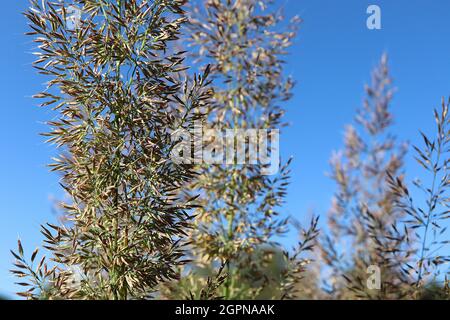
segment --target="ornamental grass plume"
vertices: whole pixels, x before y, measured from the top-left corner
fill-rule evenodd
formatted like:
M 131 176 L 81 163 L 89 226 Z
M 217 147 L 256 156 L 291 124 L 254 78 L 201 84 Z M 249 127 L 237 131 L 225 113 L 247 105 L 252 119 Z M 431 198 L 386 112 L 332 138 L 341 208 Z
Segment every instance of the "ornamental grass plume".
M 416 178 L 413 183 L 419 192 L 412 190 L 404 180 L 391 174 L 387 177 L 395 197 L 394 206 L 406 216 L 401 226 L 405 229 L 412 247 L 409 260 L 402 265 L 402 278 L 404 285 L 408 290 L 408 297 L 412 299 L 424 299 L 428 298 L 449 299 L 448 281 L 450 256 L 445 253 L 449 243 L 447 228 L 443 224 L 450 216 L 449 192 L 450 188 L 449 170 L 450 130 L 449 104 L 443 97 L 440 110 L 434 109 L 434 115 L 436 126 L 436 132 L 433 136 L 420 132 L 423 142 L 423 147 L 415 146 L 415 159 L 422 169 L 423 173 L 420 178 Z M 392 258 L 396 258 L 397 253 L 391 252 Z
M 19 295 L 32 299 L 133 299 L 150 297 L 160 283 L 177 278 L 176 268 L 183 263 L 186 229 L 191 225 L 191 201 L 180 198 L 180 189 L 195 176 L 192 165 L 174 163 L 169 155 L 177 142 L 172 140 L 172 133 L 177 129 L 189 127 L 190 123 L 200 116 L 212 93 L 206 78 L 208 70 L 188 81 L 181 80 L 185 69 L 183 52 L 174 52 L 174 44 L 186 19 L 183 7 L 185 0 L 102 0 L 42 1 L 32 0 L 30 9 L 26 13 L 34 40 L 38 45 L 37 59 L 34 64 L 38 72 L 49 77 L 48 87 L 34 98 L 45 100 L 40 106 L 51 106 L 58 114 L 57 119 L 47 122 L 51 129 L 45 136 L 59 147 L 60 154 L 49 167 L 62 175 L 61 185 L 71 199 L 62 205 L 66 223 L 59 225 L 45 224 L 41 231 L 45 238 L 44 248 L 50 252 L 50 260 L 44 256 L 38 259 L 38 251 L 33 252 L 29 263 L 19 240 L 18 250 L 13 253 L 16 259 L 14 274 L 22 279 L 20 283 L 26 290 Z
M 406 144 L 397 142 L 392 132 L 393 116 L 391 109 L 394 90 L 389 72 L 387 56 L 383 55 L 379 64 L 372 74 L 372 84 L 365 88 L 366 96 L 363 106 L 358 112 L 355 121 L 357 126 L 349 125 L 345 133 L 345 146 L 343 150 L 334 155 L 331 161 L 331 177 L 336 182 L 337 188 L 328 217 L 329 232 L 322 238 L 321 247 L 323 262 L 331 275 L 327 280 L 327 288 L 332 298 L 401 298 L 401 260 L 400 256 L 391 259 L 390 252 L 397 252 L 403 245 L 404 236 L 394 232 L 390 237 L 386 234 L 391 225 L 400 221 L 402 213 L 393 206 L 397 196 L 389 186 L 387 179 L 389 173 L 402 179 L 403 171 L 403 162 L 406 150 Z M 375 266 L 380 269 L 382 276 L 381 288 L 369 290 L 366 284 L 369 266 Z
M 31 6 L 25 14 L 31 29 L 29 33 L 37 44 L 35 68 L 49 79 L 46 88 L 35 96 L 43 107 L 51 107 L 55 116 L 48 124 L 47 141 L 56 145 L 59 154 L 49 168 L 61 176 L 60 183 L 68 198 L 59 206 L 63 218 L 59 223 L 42 225 L 43 248 L 26 254 L 21 241 L 12 253 L 15 259 L 13 273 L 24 290 L 18 295 L 30 299 L 148 299 L 152 298 L 187 299 L 449 299 L 448 264 L 450 257 L 443 254 L 449 242 L 443 221 L 449 218 L 449 105 L 443 99 L 441 109 L 434 112 L 437 129 L 435 136 L 422 133 L 423 147 L 414 147 L 417 163 L 422 167 L 421 178 L 409 182 L 403 166 L 408 146 L 393 135 L 393 87 L 386 54 L 372 73 L 372 83 L 364 88 L 366 97 L 354 120 L 345 132 L 344 147 L 331 158 L 331 176 L 337 187 L 327 219 L 328 227 L 319 237 L 319 218 L 314 216 L 306 227 L 283 213 L 287 188 L 290 182 L 290 161 L 281 162 L 278 153 L 279 130 L 286 126 L 283 104 L 291 99 L 294 81 L 286 75 L 284 58 L 296 37 L 300 21 L 297 17 L 288 22 L 271 0 L 203 0 L 199 6 L 185 6 L 188 0 L 30 0 Z M 293 227 L 299 232 L 299 241 L 291 251 L 276 241 Z M 214 163 L 205 160 L 205 150 L 209 151 Z M 185 133 L 195 140 L 185 145 Z M 186 51 L 179 50 L 180 42 L 188 44 Z M 197 159 L 199 142 L 202 148 L 201 161 Z M 190 67 L 198 68 L 198 74 L 191 74 Z M 312 251 L 320 255 L 314 262 Z
M 280 246 L 274 239 L 287 231 L 289 223 L 288 218 L 282 218 L 280 208 L 284 203 L 289 177 L 289 162 L 282 165 L 277 174 L 268 176 L 263 173 L 265 166 L 246 163 L 240 165 L 234 157 L 231 163 L 200 166 L 201 175 L 191 184 L 191 189 L 201 194 L 196 214 L 195 227 L 190 234 L 192 238 L 192 262 L 184 272 L 191 272 L 184 280 L 184 285 L 174 284 L 167 294 L 168 297 L 197 296 L 205 281 L 201 279 L 213 274 L 216 267 L 224 264 L 227 276 L 217 290 L 218 295 L 226 299 L 284 298 L 293 296 L 295 285 L 308 261 L 302 254 L 311 249 L 311 244 L 317 233 L 317 218 L 313 219 L 310 228 L 303 233 L 304 237 L 294 253 L 283 252 L 281 273 L 275 274 L 269 270 L 276 263 Z M 271 1 L 239 0 L 205 0 L 202 7 L 194 7 L 189 26 L 191 52 L 197 61 L 210 63 L 215 95 L 204 126 L 216 130 L 260 129 L 269 131 L 269 139 L 285 124 L 282 118 L 285 111 L 280 105 L 291 98 L 292 79 L 284 75 L 282 58 L 286 53 L 296 35 L 299 18 L 294 18 L 283 32 L 279 30 L 285 19 L 280 12 L 270 12 Z M 210 135 L 207 144 L 218 143 Z

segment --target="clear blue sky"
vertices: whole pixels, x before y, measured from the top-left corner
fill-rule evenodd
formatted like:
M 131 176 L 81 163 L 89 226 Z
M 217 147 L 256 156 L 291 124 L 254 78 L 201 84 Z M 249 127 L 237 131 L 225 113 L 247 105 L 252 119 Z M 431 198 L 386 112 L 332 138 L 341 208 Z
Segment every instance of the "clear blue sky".
M 298 14 L 305 20 L 297 41 L 291 52 L 286 69 L 298 82 L 293 100 L 284 105 L 288 109 L 287 118 L 292 125 L 282 133 L 283 157 L 293 155 L 293 182 L 290 187 L 286 212 L 303 220 L 311 208 L 323 215 L 327 211 L 334 185 L 326 176 L 330 154 L 341 146 L 344 125 L 351 121 L 363 98 L 363 86 L 384 50 L 389 54 L 392 72 L 398 91 L 393 104 L 398 136 L 404 140 L 418 141 L 418 128 L 430 133 L 433 126 L 432 108 L 439 106 L 441 97 L 450 95 L 450 2 L 446 0 L 375 0 L 371 1 L 357 0 L 279 0 L 279 4 L 284 5 L 288 15 Z M 8 249 L 16 247 L 16 239 L 20 236 L 29 252 L 40 243 L 39 224 L 55 220 L 51 198 L 62 196 L 56 175 L 49 173 L 46 165 L 54 152 L 53 147 L 44 144 L 44 138 L 38 135 L 46 129 L 43 122 L 53 116 L 48 109 L 40 109 L 30 97 L 42 89 L 44 78 L 38 76 L 31 66 L 33 45 L 30 39 L 22 34 L 27 31 L 26 21 L 21 14 L 27 7 L 27 0 L 2 2 L 0 66 L 0 88 L 2 123 L 0 130 L 2 156 L 0 160 L 0 292 L 12 295 L 15 290 L 14 280 L 8 272 L 12 262 Z M 378 4 L 382 10 L 382 30 L 369 31 L 366 27 L 366 9 L 369 4 Z M 417 169 L 409 155 L 407 167 L 410 176 L 414 176 Z

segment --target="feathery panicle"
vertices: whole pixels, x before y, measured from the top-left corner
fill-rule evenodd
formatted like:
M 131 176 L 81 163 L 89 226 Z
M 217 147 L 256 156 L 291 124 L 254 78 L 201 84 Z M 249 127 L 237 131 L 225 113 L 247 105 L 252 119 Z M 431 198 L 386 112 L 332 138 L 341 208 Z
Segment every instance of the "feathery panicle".
M 182 264 L 185 230 L 190 226 L 189 203 L 179 198 L 180 188 L 194 177 L 192 165 L 176 164 L 170 160 L 170 153 L 175 144 L 170 135 L 178 128 L 186 128 L 206 105 L 211 93 L 206 78 L 200 74 L 187 83 L 180 80 L 183 69 L 183 53 L 173 52 L 171 45 L 179 36 L 179 30 L 186 20 L 182 7 L 184 0 L 160 1 L 137 0 L 117 1 L 90 0 L 58 1 L 32 1 L 30 10 L 25 13 L 29 21 L 32 35 L 39 47 L 35 67 L 40 73 L 49 76 L 48 88 L 35 97 L 44 100 L 41 106 L 50 106 L 59 113 L 58 119 L 48 122 L 51 131 L 45 134 L 62 152 L 49 167 L 62 175 L 61 185 L 72 200 L 62 206 L 67 223 L 59 226 L 49 224 L 41 228 L 46 241 L 44 247 L 50 251 L 52 263 L 43 258 L 35 270 L 26 263 L 22 251 L 16 254 L 18 270 L 12 271 L 18 276 L 29 279 L 27 291 L 20 294 L 31 298 L 124 299 L 149 297 L 160 282 L 177 278 L 176 267 Z M 75 21 L 68 13 L 78 9 Z
M 211 63 L 211 76 L 214 80 L 215 90 L 212 108 L 206 123 L 208 127 L 219 130 L 256 129 L 278 129 L 285 125 L 282 118 L 284 111 L 280 104 L 290 98 L 293 80 L 284 76 L 282 56 L 286 54 L 296 34 L 299 18 L 294 18 L 285 31 L 278 31 L 283 18 L 280 12 L 270 13 L 265 2 L 253 0 L 205 0 L 203 8 L 193 8 L 189 26 L 190 41 L 196 60 Z M 269 176 L 262 174 L 262 166 L 239 164 L 234 160 L 231 164 L 202 166 L 200 176 L 190 188 L 204 195 L 199 199 L 200 208 L 196 212 L 196 226 L 191 233 L 193 240 L 193 264 L 199 273 L 213 265 L 225 262 L 228 276 L 222 287 L 222 296 L 227 299 L 254 298 L 264 296 L 265 287 L 276 287 L 278 293 L 282 289 L 280 275 L 272 276 L 266 271 L 278 256 L 280 248 L 273 238 L 287 231 L 289 220 L 280 217 L 279 207 L 283 204 L 289 177 L 289 162 L 281 167 L 277 175 Z M 300 254 L 286 255 L 281 255 L 283 264 L 291 266 Z M 290 283 L 284 285 L 284 289 L 292 287 Z M 289 273 L 290 278 L 298 273 Z M 309 236 L 315 235 L 315 228 Z M 301 260 L 300 264 L 305 264 L 306 260 Z
M 387 62 L 387 56 L 383 55 L 379 65 L 373 72 L 371 85 L 365 87 L 366 97 L 363 106 L 358 112 L 355 121 L 358 126 L 348 126 L 345 133 L 345 145 L 344 150 L 335 155 L 331 161 L 332 170 L 331 177 L 336 182 L 338 190 L 335 194 L 329 216 L 329 234 L 324 237 L 321 248 L 324 263 L 331 269 L 330 291 L 333 296 L 340 298 L 354 296 L 351 292 L 345 292 L 346 283 L 342 275 L 358 285 L 357 296 L 383 295 L 384 298 L 397 293 L 398 266 L 393 261 L 387 260 L 385 250 L 396 250 L 397 242 L 384 243 L 381 239 L 386 239 L 386 228 L 395 223 L 401 218 L 400 212 L 393 207 L 394 194 L 389 187 L 387 181 L 387 173 L 402 175 L 403 160 L 406 150 L 405 144 L 398 144 L 391 132 L 393 117 L 391 110 L 391 102 L 394 92 Z M 367 268 L 372 265 L 379 267 L 384 275 L 382 286 L 383 290 L 366 290 Z M 354 285 L 350 285 L 350 290 L 355 291 Z
M 410 297 L 419 299 L 431 285 L 442 282 L 443 294 L 449 294 L 445 292 L 447 285 L 447 280 L 449 270 L 446 266 L 450 260 L 450 256 L 442 254 L 448 246 L 449 242 L 446 237 L 448 228 L 442 226 L 442 222 L 450 218 L 449 201 L 450 182 L 448 169 L 449 161 L 448 155 L 450 144 L 449 126 L 450 118 L 448 113 L 449 105 L 443 98 L 440 111 L 434 109 L 434 114 L 437 131 L 434 137 L 428 136 L 421 132 L 423 147 L 414 147 L 416 154 L 415 159 L 425 173 L 423 177 L 424 182 L 416 178 L 413 183 L 423 194 L 422 199 L 417 193 L 412 191 L 403 180 L 393 175 L 389 175 L 389 182 L 393 192 L 396 196 L 395 206 L 406 215 L 404 226 L 410 233 L 415 250 L 410 262 L 403 265 L 404 279 L 405 285 L 410 288 Z

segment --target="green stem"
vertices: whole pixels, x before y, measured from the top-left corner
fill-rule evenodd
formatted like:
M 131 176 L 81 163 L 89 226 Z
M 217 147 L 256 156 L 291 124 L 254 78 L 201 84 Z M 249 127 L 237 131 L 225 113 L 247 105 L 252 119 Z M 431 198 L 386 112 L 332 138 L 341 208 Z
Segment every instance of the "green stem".
M 425 255 L 425 251 L 427 243 L 427 239 L 429 226 L 431 222 L 431 218 L 433 214 L 434 209 L 435 197 L 436 197 L 435 192 L 435 188 L 437 176 L 437 166 L 439 165 L 441 153 L 441 143 L 439 140 L 438 146 L 436 162 L 433 168 L 433 177 L 428 206 L 427 220 L 426 221 L 423 241 L 422 241 L 420 258 L 419 263 L 418 280 L 416 286 L 419 286 L 423 276 L 423 262 Z

